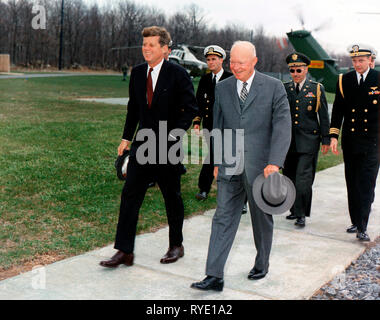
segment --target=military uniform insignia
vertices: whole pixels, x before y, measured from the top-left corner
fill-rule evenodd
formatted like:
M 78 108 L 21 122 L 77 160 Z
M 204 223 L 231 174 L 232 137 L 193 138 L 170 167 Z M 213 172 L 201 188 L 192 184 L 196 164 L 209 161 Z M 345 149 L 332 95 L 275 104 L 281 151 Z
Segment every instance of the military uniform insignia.
M 308 111 L 311 111 L 312 110 L 312 106 L 310 104 L 307 108 Z
M 311 97 L 314 98 L 315 96 L 313 92 L 308 92 L 308 94 L 304 97 L 311 98 Z
M 359 51 L 359 46 L 358 45 L 354 45 L 353 47 L 352 45 L 352 51 L 355 53 Z
M 205 100 L 207 97 L 207 93 L 205 93 L 204 96 Z
M 375 90 L 377 88 L 376 86 L 374 90 L 374 87 L 371 87 L 372 91 L 371 91 L 367 94 L 372 95 L 379 95 L 380 94 L 380 90 Z
M 296 61 L 298 57 L 298 55 L 297 54 L 293 54 L 292 57 L 293 60 Z
M 373 104 L 377 104 L 379 102 L 377 100 L 373 100 Z

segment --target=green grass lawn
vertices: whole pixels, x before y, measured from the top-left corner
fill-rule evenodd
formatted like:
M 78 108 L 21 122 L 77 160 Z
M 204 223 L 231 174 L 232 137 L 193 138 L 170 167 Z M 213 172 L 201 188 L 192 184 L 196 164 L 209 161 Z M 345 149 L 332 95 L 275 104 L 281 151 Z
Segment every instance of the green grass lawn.
M 122 184 L 116 177 L 114 163 L 124 124 L 126 107 L 76 101 L 80 97 L 128 97 L 128 81 L 122 83 L 121 76 L 78 76 L 68 77 L 0 80 L 0 271 L 31 261 L 36 256 L 50 255 L 65 257 L 79 254 L 114 242 Z M 198 190 L 197 183 L 200 165 L 189 164 L 187 173 L 182 180 L 182 189 L 186 216 L 203 212 L 216 206 L 214 185 L 210 198 L 203 202 L 199 202 L 193 197 Z M 159 189 L 155 187 L 148 190 L 140 215 L 138 232 L 150 231 L 166 224 L 166 217 L 163 200 Z M 323 168 L 339 163 L 341 159 L 331 155 L 320 158 Z

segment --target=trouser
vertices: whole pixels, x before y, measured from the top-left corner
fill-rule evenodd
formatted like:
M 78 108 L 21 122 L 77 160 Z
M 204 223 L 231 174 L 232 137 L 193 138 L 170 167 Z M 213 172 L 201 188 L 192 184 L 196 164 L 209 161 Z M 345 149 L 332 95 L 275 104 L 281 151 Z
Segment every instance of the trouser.
M 273 217 L 265 213 L 258 208 L 253 198 L 252 191 L 252 185 L 248 183 L 245 173 L 237 176 L 233 176 L 230 181 L 218 178 L 217 193 L 217 207 L 212 222 L 212 228 L 210 237 L 206 267 L 206 275 L 221 278 L 224 276 L 224 267 L 234 240 L 239 224 L 243 206 L 247 196 L 249 205 L 255 246 L 257 252 L 254 267 L 267 273 L 269 266 L 269 258 L 272 244 L 273 232 Z
M 314 181 L 318 156 L 318 153 L 314 154 L 292 152 L 287 155 L 284 165 L 283 174 L 291 179 L 296 189 L 296 199 L 290 211 L 293 214 L 298 217 L 310 216 L 312 197 L 312 186 Z
M 214 177 L 214 162 L 213 149 L 213 145 L 212 138 L 208 144 L 208 146 L 209 152 L 202 166 L 201 172 L 200 173 L 198 182 L 198 186 L 201 192 L 205 192 L 208 194 L 210 191 Z
M 184 208 L 181 194 L 180 173 L 177 166 L 168 164 L 162 165 L 142 165 L 138 164 L 135 157 L 130 157 L 127 169 L 127 178 L 124 187 L 122 191 L 119 218 L 116 235 L 115 248 L 128 254 L 133 252 L 135 240 L 139 211 L 145 196 L 148 186 L 151 181 L 156 181 L 160 189 L 164 199 L 169 228 L 169 247 L 180 246 L 183 240 L 182 230 L 184 217 Z
M 371 205 L 373 201 L 379 167 L 378 155 L 377 154 L 377 148 L 368 152 L 356 153 L 355 154 L 343 151 L 344 162 L 345 166 L 345 175 L 347 190 L 348 204 L 351 223 L 357 227 L 359 232 L 363 232 L 366 231 L 369 217 L 371 209 Z

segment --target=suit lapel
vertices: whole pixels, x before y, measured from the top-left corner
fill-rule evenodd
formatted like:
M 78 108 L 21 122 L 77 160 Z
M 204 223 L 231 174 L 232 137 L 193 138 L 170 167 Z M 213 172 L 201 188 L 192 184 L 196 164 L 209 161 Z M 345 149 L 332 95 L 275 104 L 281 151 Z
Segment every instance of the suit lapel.
M 261 73 L 260 73 L 257 71 L 255 71 L 255 75 L 252 82 L 250 89 L 245 105 L 245 109 L 251 104 L 252 104 L 255 98 L 257 97 L 258 93 L 261 89 L 260 87 L 261 87 L 263 83 L 263 79 Z
M 162 65 L 160 72 L 158 77 L 153 96 L 152 104 L 151 108 L 154 108 L 156 102 L 161 93 L 166 91 L 166 85 L 169 83 L 167 78 L 168 76 L 167 67 L 168 69 L 168 63 L 165 59 Z
M 240 101 L 237 90 L 237 80 L 233 75 L 233 81 L 230 81 L 232 95 L 231 97 L 233 101 L 232 101 L 235 108 L 238 114 L 241 114 Z M 226 81 L 228 81 L 227 79 Z

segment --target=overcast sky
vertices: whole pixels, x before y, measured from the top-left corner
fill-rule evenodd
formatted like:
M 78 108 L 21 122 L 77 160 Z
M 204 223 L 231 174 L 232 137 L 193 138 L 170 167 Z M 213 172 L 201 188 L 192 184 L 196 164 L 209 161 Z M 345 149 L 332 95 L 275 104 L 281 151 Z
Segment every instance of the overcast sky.
M 300 21 L 297 16 L 301 13 L 305 22 L 304 28 L 311 31 L 321 25 L 325 25 L 324 29 L 313 32 L 313 36 L 317 39 L 324 48 L 337 53 L 345 53 L 348 46 L 356 42 L 371 45 L 380 53 L 380 38 L 379 34 L 380 28 L 380 0 L 320 0 L 316 1 L 282 0 L 191 0 L 187 1 L 181 0 L 139 0 L 135 3 L 149 5 L 160 9 L 169 15 L 182 9 L 192 2 L 202 8 L 206 21 L 211 25 L 222 27 L 229 23 L 235 23 L 253 29 L 262 25 L 267 35 L 279 37 L 284 37 L 291 29 L 296 30 L 302 28 Z M 96 3 L 118 3 L 120 0 L 97 0 Z M 357 14 L 360 12 L 375 12 L 379 14 Z M 86 0 L 90 3 L 96 0 Z

